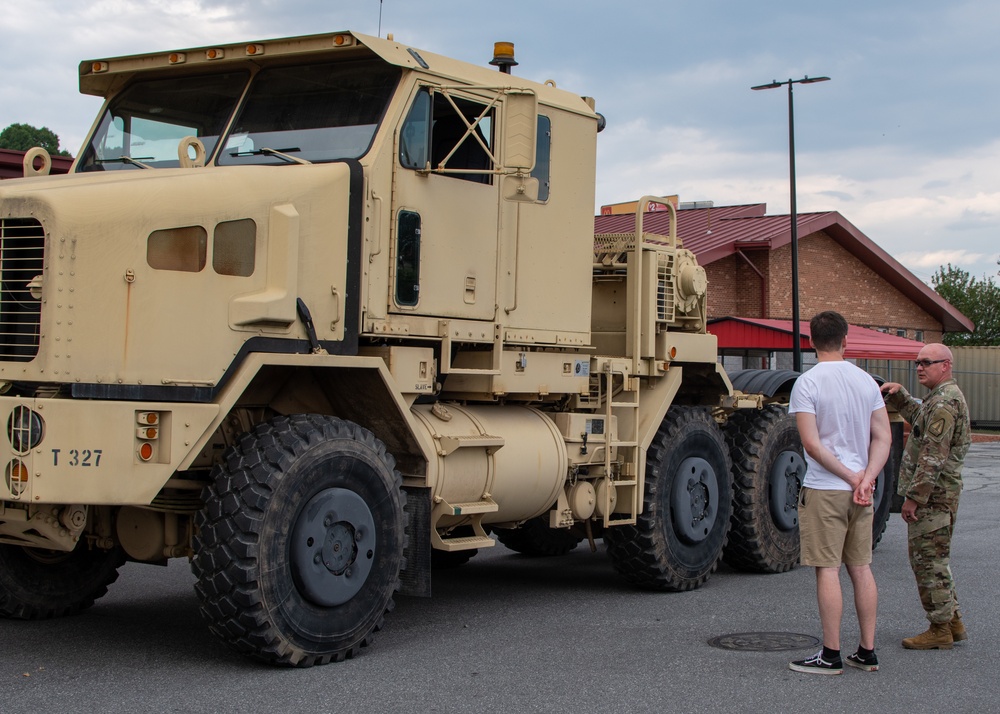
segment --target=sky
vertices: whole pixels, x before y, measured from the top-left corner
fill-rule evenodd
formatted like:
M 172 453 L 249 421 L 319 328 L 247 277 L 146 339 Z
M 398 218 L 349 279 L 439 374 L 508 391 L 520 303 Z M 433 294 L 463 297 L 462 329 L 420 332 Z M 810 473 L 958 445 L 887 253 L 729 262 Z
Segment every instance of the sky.
M 785 88 L 751 92 L 750 86 L 811 76 L 829 76 L 832 81 L 794 87 L 794 111 L 798 212 L 837 211 L 925 282 L 949 262 L 977 277 L 996 277 L 1000 239 L 1000 75 L 995 45 L 1000 33 L 1000 3 L 965 0 L 841 0 L 835 3 L 806 0 L 626 0 L 620 3 L 588 0 L 244 0 L 22 0 L 5 4 L 0 23 L 0 129 L 14 122 L 48 127 L 60 137 L 62 147 L 76 155 L 100 107 L 100 100 L 77 93 L 80 60 L 342 30 L 394 37 L 405 44 L 485 66 L 496 41 L 514 41 L 520 75 L 594 98 L 608 125 L 599 136 L 595 206 L 652 195 L 679 195 L 681 201 L 714 201 L 716 206 L 766 202 L 770 215 L 789 212 L 788 95 Z

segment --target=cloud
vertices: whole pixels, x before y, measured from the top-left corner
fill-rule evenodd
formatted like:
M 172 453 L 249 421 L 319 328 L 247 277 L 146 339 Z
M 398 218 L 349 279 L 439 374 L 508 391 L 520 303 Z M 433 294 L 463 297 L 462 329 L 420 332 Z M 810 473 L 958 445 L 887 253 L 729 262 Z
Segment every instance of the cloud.
M 900 261 L 918 268 L 927 269 L 933 269 L 949 264 L 956 266 L 969 266 L 974 265 L 986 258 L 986 254 L 978 253 L 972 253 L 963 249 L 955 250 L 941 250 L 929 253 L 904 253 L 897 256 Z
M 953 260 L 974 272 L 994 272 L 1000 212 L 1000 145 L 995 118 L 1000 111 L 1000 76 L 994 71 L 993 38 L 1000 34 L 1000 8 L 964 0 L 944 5 L 926 0 L 844 0 L 838 5 L 766 1 L 750 4 L 634 2 L 613 9 L 596 0 L 509 0 L 500 16 L 488 4 L 438 0 L 423 3 L 310 0 L 90 0 L 24 0 L 5 4 L 0 61 L 0 129 L 15 121 L 50 127 L 72 153 L 78 151 L 101 100 L 78 95 L 77 65 L 85 59 L 347 29 L 373 34 L 392 32 L 402 43 L 483 65 L 497 39 L 517 44 L 519 74 L 595 97 L 610 126 L 598 138 L 596 205 L 653 194 L 678 193 L 683 200 L 714 200 L 717 205 L 767 202 L 770 214 L 789 209 L 787 101 L 782 90 L 752 92 L 749 87 L 775 79 L 826 74 L 834 81 L 795 89 L 797 200 L 801 212 L 836 210 L 915 272 Z M 799 28 L 822 28 L 823 43 Z
M 948 230 L 963 231 L 976 230 L 983 227 L 996 229 L 1000 229 L 1000 217 L 995 213 L 987 211 L 976 211 L 966 208 L 962 213 L 960 219 L 947 225 Z M 998 208 L 1000 208 L 1000 202 L 998 202 Z

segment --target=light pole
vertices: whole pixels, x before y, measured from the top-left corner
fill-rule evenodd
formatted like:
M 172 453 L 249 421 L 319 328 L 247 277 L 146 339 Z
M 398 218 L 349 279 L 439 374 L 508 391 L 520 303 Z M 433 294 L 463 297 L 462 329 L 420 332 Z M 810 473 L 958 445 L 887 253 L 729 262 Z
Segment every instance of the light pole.
M 790 167 L 790 211 L 792 302 L 793 369 L 798 372 L 802 372 L 802 362 L 800 340 L 800 325 L 799 302 L 797 212 L 794 137 L 793 84 L 809 84 L 818 82 L 829 81 L 830 77 L 805 77 L 801 79 L 782 81 L 774 80 L 768 84 L 750 87 L 754 90 L 774 89 L 786 84 L 788 88 L 789 163 Z

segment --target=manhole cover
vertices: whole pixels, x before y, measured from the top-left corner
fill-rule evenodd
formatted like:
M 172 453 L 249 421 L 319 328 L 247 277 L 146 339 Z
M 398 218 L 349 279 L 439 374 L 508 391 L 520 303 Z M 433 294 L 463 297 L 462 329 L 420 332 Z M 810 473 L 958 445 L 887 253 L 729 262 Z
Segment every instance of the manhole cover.
M 778 651 L 802 649 L 818 646 L 821 641 L 815 637 L 802 634 L 782 632 L 749 632 L 721 635 L 708 640 L 708 644 L 721 649 L 747 651 Z

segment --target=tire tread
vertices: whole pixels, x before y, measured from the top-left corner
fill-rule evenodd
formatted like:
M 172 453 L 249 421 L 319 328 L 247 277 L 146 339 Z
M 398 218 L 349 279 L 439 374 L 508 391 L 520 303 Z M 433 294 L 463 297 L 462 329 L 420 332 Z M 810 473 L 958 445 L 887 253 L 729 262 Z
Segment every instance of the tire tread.
M 723 532 L 721 544 L 715 553 L 709 553 L 708 564 L 693 571 L 677 561 L 662 538 L 663 518 L 658 505 L 662 484 L 654 475 L 667 464 L 675 444 L 679 444 L 690 430 L 706 430 L 717 436 L 720 448 L 719 456 L 725 463 L 724 473 L 719 474 L 727 486 L 719 492 L 729 493 L 729 457 L 720 432 L 708 410 L 700 407 L 672 407 L 664 419 L 647 452 L 644 486 L 644 508 L 638 516 L 636 525 L 622 526 L 606 529 L 605 534 L 609 554 L 616 570 L 627 580 L 637 586 L 647 589 L 667 591 L 688 591 L 702 586 L 717 569 L 729 531 L 729 500 L 720 503 Z
M 325 440 L 349 438 L 369 446 L 393 473 L 392 487 L 399 493 L 400 503 L 405 504 L 401 475 L 395 468 L 395 460 L 369 431 L 349 422 L 318 415 L 295 415 L 277 418 L 259 425 L 244 435 L 224 458 L 224 467 L 216 467 L 213 483 L 206 488 L 204 499 L 207 504 L 197 518 L 192 569 L 197 579 L 195 589 L 201 604 L 200 611 L 213 634 L 237 651 L 272 664 L 306 667 L 352 658 L 371 643 L 375 633 L 382 629 L 385 614 L 393 609 L 392 594 L 400 588 L 399 573 L 394 574 L 387 605 L 371 629 L 357 642 L 332 652 L 312 653 L 303 651 L 285 640 L 272 622 L 261 601 L 258 568 L 260 549 L 259 525 L 263 523 L 268 502 L 274 495 L 276 483 L 299 454 Z

